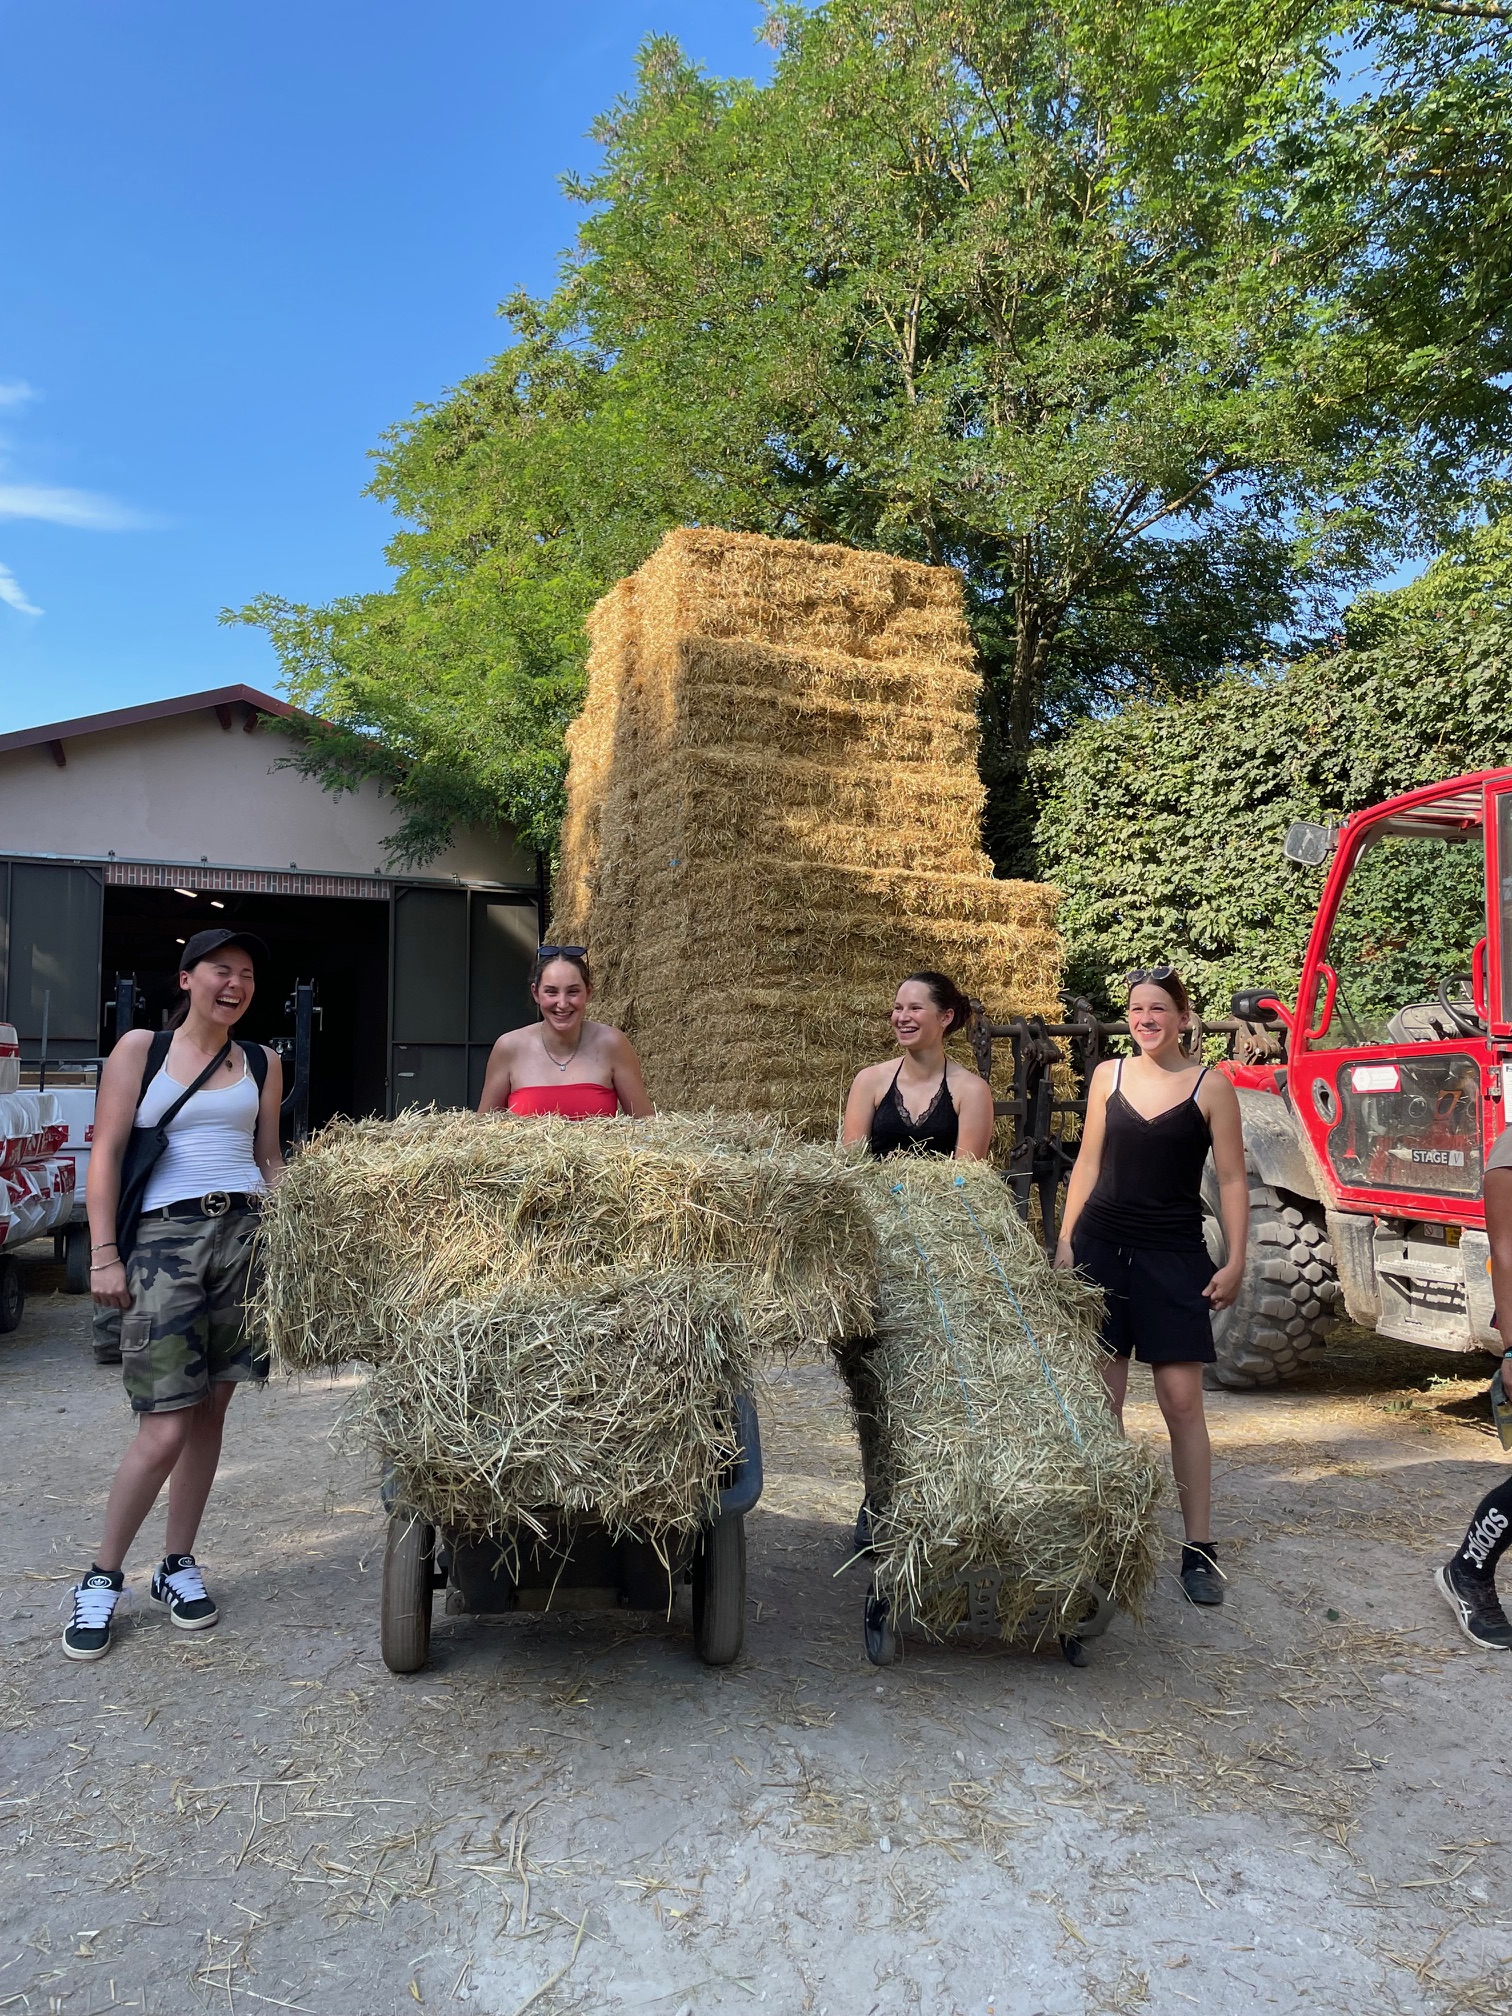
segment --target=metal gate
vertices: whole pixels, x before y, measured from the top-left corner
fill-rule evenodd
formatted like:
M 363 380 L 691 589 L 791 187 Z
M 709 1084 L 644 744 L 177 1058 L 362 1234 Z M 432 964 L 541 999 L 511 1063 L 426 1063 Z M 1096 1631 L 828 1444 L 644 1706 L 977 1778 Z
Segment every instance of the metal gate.
M 9 858 L 0 863 L 0 1019 L 16 1026 L 24 1055 L 39 1056 L 45 1020 L 49 1058 L 95 1057 L 100 1048 L 101 948 L 104 875 L 100 868 Z
M 477 1104 L 492 1043 L 501 1032 L 533 1018 L 528 982 L 539 932 L 537 903 L 528 895 L 413 884 L 395 888 L 392 917 L 392 1058 L 391 1111 L 432 1103 L 446 1108 Z

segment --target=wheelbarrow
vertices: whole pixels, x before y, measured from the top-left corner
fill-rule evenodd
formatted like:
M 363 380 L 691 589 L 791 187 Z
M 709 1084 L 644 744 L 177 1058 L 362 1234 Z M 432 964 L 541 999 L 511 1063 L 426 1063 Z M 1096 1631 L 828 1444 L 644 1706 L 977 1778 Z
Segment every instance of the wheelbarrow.
M 962 1569 L 951 1580 L 951 1585 L 965 1587 L 968 1614 L 949 1634 L 989 1638 L 1002 1636 L 998 1616 L 998 1601 L 1004 1570 L 976 1564 Z M 863 1605 L 863 1638 L 867 1657 L 876 1666 L 890 1666 L 899 1657 L 901 1633 L 913 1620 L 895 1615 L 892 1596 L 878 1590 L 874 1577 Z M 1061 1651 L 1069 1664 L 1079 1669 L 1090 1663 L 1085 1642 L 1102 1636 L 1113 1620 L 1118 1606 L 1098 1584 L 1086 1583 L 1087 1614 L 1079 1619 L 1074 1631 L 1058 1633 Z M 1036 1619 L 1042 1627 L 1049 1614 L 1047 1609 L 1029 1616 L 1017 1636 L 1036 1636 Z
M 733 1402 L 740 1454 L 722 1479 L 718 1514 L 661 1555 L 649 1542 L 612 1536 L 600 1525 L 544 1507 L 534 1515 L 541 1532 L 523 1528 L 483 1535 L 440 1532 L 399 1499 L 393 1477 L 385 1476 L 382 1494 L 388 1520 L 381 1594 L 381 1648 L 384 1664 L 397 1675 L 418 1672 L 429 1658 L 434 1593 L 446 1590 L 445 1614 L 495 1617 L 517 1612 L 630 1610 L 668 1613 L 679 1585 L 690 1584 L 694 1651 L 707 1666 L 732 1664 L 742 1648 L 746 1590 L 745 1515 L 759 1502 L 764 1482 L 758 1419 L 752 1396 L 740 1393 Z

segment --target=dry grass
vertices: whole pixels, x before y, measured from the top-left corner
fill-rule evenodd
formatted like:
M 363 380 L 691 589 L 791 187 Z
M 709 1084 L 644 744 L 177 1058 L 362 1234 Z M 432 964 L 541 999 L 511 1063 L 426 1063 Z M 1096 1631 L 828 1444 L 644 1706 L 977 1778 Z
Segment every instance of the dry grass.
M 252 1319 L 288 1371 L 364 1359 L 375 1371 L 352 1405 L 350 1424 L 396 1474 L 406 1501 L 438 1525 L 469 1531 L 512 1532 L 549 1506 L 649 1536 L 692 1529 L 708 1512 L 732 1456 L 731 1396 L 750 1385 L 757 1355 L 855 1336 L 873 1321 L 876 1268 L 874 1238 L 845 1157 L 786 1137 L 773 1123 L 744 1117 L 569 1122 L 426 1113 L 328 1128 L 295 1158 L 262 1218 L 263 1271 Z
M 1095 1297 L 1073 1277 L 1053 1271 L 1015 1212 L 1007 1189 L 987 1166 L 897 1156 L 863 1174 L 883 1257 L 881 1315 L 875 1342 L 840 1355 L 860 1433 L 874 1515 L 877 1579 L 926 1630 L 945 1630 L 965 1621 L 968 1595 L 958 1578 L 967 1567 L 999 1570 L 998 1619 L 1004 1633 L 1066 1631 L 1085 1613 L 1088 1585 L 1096 1582 L 1124 1608 L 1137 1609 L 1153 1585 L 1162 1543 L 1154 1513 L 1164 1487 L 1151 1452 L 1119 1435 L 1107 1404 L 1095 1342 Z
M 601 1011 L 636 1040 L 653 1097 L 668 1107 L 769 1110 L 806 1134 L 832 1136 L 849 1077 L 888 1046 L 884 1015 L 899 976 L 922 965 L 946 969 L 998 1012 L 1053 1012 L 1061 970 L 1050 889 L 995 880 L 979 842 L 983 792 L 977 770 L 979 682 L 955 573 L 846 549 L 710 531 L 678 531 L 594 612 L 588 700 L 569 733 L 568 807 L 552 935 L 590 943 L 596 959 Z

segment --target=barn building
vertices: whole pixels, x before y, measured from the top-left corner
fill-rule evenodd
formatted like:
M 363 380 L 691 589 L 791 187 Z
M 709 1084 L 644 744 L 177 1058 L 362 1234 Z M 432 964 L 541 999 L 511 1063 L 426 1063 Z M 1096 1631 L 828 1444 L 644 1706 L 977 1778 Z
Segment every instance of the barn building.
M 336 796 L 287 765 L 299 716 L 284 703 L 243 684 L 0 735 L 0 1019 L 17 1025 L 24 1056 L 37 1057 L 45 1023 L 49 1058 L 85 1060 L 110 1049 L 119 981 L 135 976 L 138 1024 L 156 1027 L 177 997 L 177 949 L 196 930 L 225 922 L 262 935 L 274 955 L 242 1029 L 265 1042 L 287 1034 L 286 1007 L 297 981 L 314 981 L 319 1010 L 308 1116 L 315 1126 L 335 1114 L 389 1114 L 410 1103 L 475 1103 L 493 1038 L 533 1014 L 526 985 L 545 900 L 538 862 L 504 830 L 457 830 L 447 851 L 416 874 L 388 867 L 383 847 L 399 822 L 394 804 L 373 784 Z

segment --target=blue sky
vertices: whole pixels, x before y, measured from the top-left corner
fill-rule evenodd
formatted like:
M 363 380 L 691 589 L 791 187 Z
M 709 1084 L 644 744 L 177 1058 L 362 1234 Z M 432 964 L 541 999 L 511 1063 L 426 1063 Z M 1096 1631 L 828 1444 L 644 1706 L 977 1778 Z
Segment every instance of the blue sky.
M 277 668 L 261 633 L 219 627 L 218 612 L 263 590 L 310 602 L 383 584 L 389 513 L 360 495 L 380 432 L 480 364 L 508 339 L 495 307 L 514 285 L 546 289 L 578 215 L 556 187 L 560 172 L 592 163 L 589 122 L 631 83 L 634 51 L 648 32 L 671 32 L 715 73 L 766 75 L 756 0 L 426 0 L 0 0 L 0 180 L 6 214 L 0 374 L 0 731 L 238 681 L 271 688 Z

